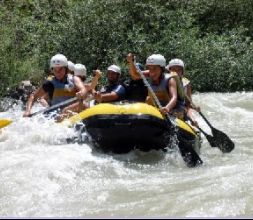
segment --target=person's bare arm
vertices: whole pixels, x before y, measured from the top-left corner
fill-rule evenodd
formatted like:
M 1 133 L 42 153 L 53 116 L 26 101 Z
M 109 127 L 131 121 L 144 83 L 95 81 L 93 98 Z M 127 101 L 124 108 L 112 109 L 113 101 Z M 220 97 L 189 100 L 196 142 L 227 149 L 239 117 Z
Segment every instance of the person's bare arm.
M 88 91 L 87 90 L 84 85 L 82 81 L 79 77 L 75 76 L 74 77 L 74 82 L 76 87 L 78 91 L 76 94 L 76 96 L 80 99 L 85 99 L 87 96 Z
M 92 79 L 91 83 L 89 83 L 86 87 L 89 92 L 92 92 L 95 88 L 97 85 L 99 80 L 102 75 L 102 72 L 99 70 L 95 70 L 95 75 Z
M 135 59 L 133 54 L 129 53 L 127 56 L 127 60 L 129 67 L 129 71 L 130 75 L 133 80 L 137 80 L 142 79 L 136 68 L 134 61 L 134 59 Z M 143 73 L 146 77 L 149 77 L 149 70 L 145 70 L 141 72 Z
M 111 93 L 101 94 L 101 102 L 108 102 L 112 101 L 117 100 L 119 96 L 118 95 L 116 92 L 109 92 Z
M 169 92 L 170 100 L 166 106 L 162 108 L 162 110 L 168 113 L 171 112 L 172 109 L 176 106 L 177 100 L 177 84 L 175 79 L 173 78 L 171 78 L 168 82 L 168 88 Z
M 127 56 L 127 60 L 129 68 L 129 72 L 132 79 L 135 80 L 141 79 L 141 77 L 138 73 L 136 67 L 134 63 L 134 55 L 131 53 L 130 52 Z
M 27 117 L 31 114 L 31 110 L 34 103 L 37 99 L 46 95 L 48 94 L 43 90 L 43 88 L 41 87 L 30 95 L 26 105 L 26 109 L 23 115 L 23 117 Z

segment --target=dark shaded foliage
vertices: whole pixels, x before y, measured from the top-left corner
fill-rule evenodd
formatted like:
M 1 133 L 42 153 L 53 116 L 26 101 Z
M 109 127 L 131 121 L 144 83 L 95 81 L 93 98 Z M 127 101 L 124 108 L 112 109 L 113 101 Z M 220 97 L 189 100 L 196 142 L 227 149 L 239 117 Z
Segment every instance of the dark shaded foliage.
M 127 74 L 126 56 L 128 52 L 136 53 L 138 61 L 145 64 L 146 57 L 154 53 L 162 53 L 168 61 L 175 57 L 183 59 L 186 64 L 186 74 L 192 81 L 194 90 L 202 92 L 207 91 L 228 92 L 245 90 L 246 92 L 253 89 L 252 77 L 253 68 L 251 63 L 253 59 L 252 48 L 253 16 L 252 12 L 253 0 L 229 0 L 225 1 L 211 0 L 172 0 L 168 1 L 164 0 L 85 0 L 81 1 L 75 0 L 17 0 L 7 1 L 1 0 L 0 5 L 0 41 L 0 54 L 1 60 L 0 65 L 0 89 L 1 95 L 6 94 L 7 90 L 17 85 L 21 80 L 28 79 L 39 82 L 47 75 L 50 57 L 57 53 L 64 53 L 72 62 L 85 64 L 90 74 L 93 69 L 99 68 L 104 71 L 110 64 L 114 63 L 122 66 L 125 78 Z

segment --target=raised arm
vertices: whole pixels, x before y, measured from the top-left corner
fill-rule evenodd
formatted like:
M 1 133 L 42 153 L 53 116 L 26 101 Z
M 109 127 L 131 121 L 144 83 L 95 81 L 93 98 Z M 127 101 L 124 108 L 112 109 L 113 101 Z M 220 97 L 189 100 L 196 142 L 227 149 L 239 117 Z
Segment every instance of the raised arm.
M 127 56 L 127 60 L 129 68 L 129 72 L 132 79 L 135 80 L 141 79 L 141 77 L 138 73 L 136 69 L 136 67 L 134 61 L 134 55 L 131 53 L 130 52 Z
M 95 70 L 95 75 L 92 79 L 91 84 L 90 82 L 88 86 L 87 87 L 87 88 L 89 92 L 93 90 L 94 90 L 98 83 L 98 82 L 102 75 L 102 72 L 99 70 Z

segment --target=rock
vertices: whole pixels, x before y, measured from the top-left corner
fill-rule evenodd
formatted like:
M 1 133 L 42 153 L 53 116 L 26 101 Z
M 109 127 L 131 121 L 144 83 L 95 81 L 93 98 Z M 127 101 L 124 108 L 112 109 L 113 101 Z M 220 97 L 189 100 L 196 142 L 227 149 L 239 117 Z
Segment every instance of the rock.
M 17 100 L 21 100 L 24 103 L 26 103 L 31 93 L 36 89 L 35 85 L 34 85 L 28 80 L 24 80 L 26 81 L 21 81 L 19 85 L 12 91 L 10 91 L 8 95 L 9 97 Z

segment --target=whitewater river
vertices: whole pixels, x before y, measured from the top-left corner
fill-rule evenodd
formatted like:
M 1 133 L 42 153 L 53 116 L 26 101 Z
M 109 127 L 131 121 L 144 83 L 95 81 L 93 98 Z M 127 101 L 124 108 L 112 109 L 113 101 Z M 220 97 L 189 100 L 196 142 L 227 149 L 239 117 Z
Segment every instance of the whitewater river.
M 179 153 L 145 152 L 137 151 L 122 155 L 109 155 L 98 153 L 86 144 L 80 145 L 76 143 L 68 144 L 65 139 L 74 135 L 74 130 L 37 116 L 32 118 L 22 118 L 21 105 L 13 105 L 9 110 L 0 113 L 0 118 L 5 118 L 13 120 L 12 124 L 2 129 L 0 140 L 0 217 L 78 217 L 105 218 L 128 217 L 132 218 L 205 217 L 253 217 L 253 140 L 252 136 L 253 124 L 253 93 L 231 93 L 227 94 L 211 93 L 194 94 L 193 99 L 195 103 L 201 107 L 202 111 L 214 127 L 226 133 L 235 143 L 235 148 L 231 153 L 223 154 L 219 149 L 211 147 L 202 134 L 203 143 L 200 155 L 204 163 L 200 168 L 187 168 Z M 196 114 L 200 126 L 210 134 L 210 130 L 201 117 Z

